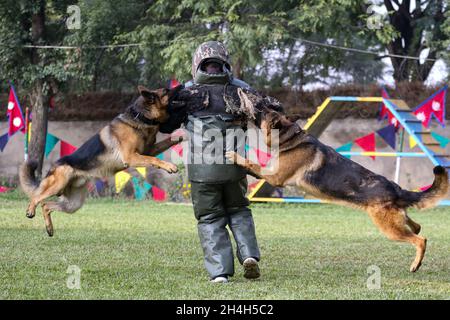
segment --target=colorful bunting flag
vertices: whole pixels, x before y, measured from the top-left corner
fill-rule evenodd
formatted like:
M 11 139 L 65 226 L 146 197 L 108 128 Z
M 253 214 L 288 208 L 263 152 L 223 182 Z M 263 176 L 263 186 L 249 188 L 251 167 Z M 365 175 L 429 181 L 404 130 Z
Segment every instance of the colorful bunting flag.
M 98 193 L 100 193 L 104 190 L 105 186 L 104 182 L 100 179 L 97 179 L 95 182 L 95 186 Z
M 161 159 L 159 160 L 164 160 L 164 153 L 161 153 L 157 155 L 156 158 Z
M 72 154 L 77 148 L 66 142 L 62 140 L 61 141 L 61 146 L 60 153 L 60 157 L 63 157 Z
M 384 120 L 387 116 L 389 124 L 394 125 L 397 130 L 400 126 L 400 123 L 386 106 L 383 102 L 380 107 L 379 120 Z M 382 92 L 381 93 L 382 97 L 386 99 L 390 99 L 390 97 L 387 92 L 385 88 L 382 88 Z
M 120 193 L 130 179 L 131 177 L 131 175 L 124 171 L 119 171 L 121 172 L 116 173 L 115 177 L 115 181 L 116 193 Z
M 11 84 L 11 87 L 8 101 L 7 114 L 9 118 L 9 128 L 8 132 L 9 138 L 18 131 L 25 133 L 25 122 L 22 111 L 13 86 Z
M 95 184 L 90 181 L 87 183 L 87 189 L 89 193 L 92 193 L 95 189 Z
M 385 105 L 384 103 L 381 103 L 380 107 L 379 116 L 379 120 L 381 120 L 385 119 L 388 115 L 389 110 Z M 390 98 L 385 88 L 383 87 L 381 91 L 381 96 L 386 99 L 388 99 Z
M 250 190 L 252 190 L 258 185 L 259 181 L 256 181 L 248 185 L 248 190 L 252 191 Z
M 429 190 L 427 189 L 431 188 L 432 185 L 428 185 L 426 186 L 420 187 L 419 190 L 423 192 L 424 191 Z
M 441 89 L 428 98 L 413 110 L 413 114 L 421 121 L 423 125 L 427 128 L 429 127 L 432 116 L 436 118 L 443 128 L 445 125 L 445 108 L 446 94 L 448 86 L 446 86 Z
M 144 179 L 146 178 L 146 167 L 137 167 L 136 170 L 137 171 L 141 174 Z
M 173 146 L 172 145 L 172 149 L 181 157 L 183 156 L 183 148 L 181 144 L 177 144 Z
M 392 124 L 376 131 L 381 138 L 390 146 L 395 150 L 396 148 L 396 132 L 395 125 Z
M 59 138 L 53 135 L 48 133 L 47 135 L 45 149 L 45 156 L 47 159 L 49 155 L 56 145 L 60 140 Z
M 181 85 L 176 78 L 172 78 L 171 80 L 170 78 L 168 85 L 169 89 L 172 89 L 177 87 Z
M 5 186 L 0 186 L 0 193 L 8 192 L 8 191 L 12 190 L 12 188 L 4 187 Z
M 353 147 L 353 142 L 348 142 L 350 143 L 345 144 L 340 147 L 339 147 L 335 150 L 338 152 L 347 152 L 351 151 L 352 145 Z M 350 156 L 344 156 L 350 159 L 352 157 Z
M 146 193 L 143 187 L 141 187 L 139 179 L 135 177 L 133 177 L 132 180 L 134 188 L 135 193 L 135 197 L 137 200 L 141 200 L 145 199 L 145 193 Z
M 432 137 L 440 144 L 440 147 L 445 148 L 450 141 L 450 139 L 440 135 L 434 132 L 431 132 Z
M 1 136 L 0 137 L 0 150 L 2 153 L 5 147 L 8 142 L 9 138 L 8 133 L 5 134 Z
M 264 152 L 259 149 L 255 149 L 256 154 L 259 164 L 263 167 L 265 167 L 269 161 L 272 157 L 270 153 L 268 153 Z
M 165 191 L 153 185 L 151 189 L 152 189 L 153 199 L 155 201 L 164 201 L 166 199 L 166 195 Z
M 410 135 L 409 138 L 409 145 L 410 149 L 413 149 L 417 144 L 417 142 L 414 137 Z
M 359 138 L 354 141 L 357 144 L 365 151 L 368 152 L 374 152 L 375 150 L 375 134 L 374 132 Z M 375 160 L 375 156 L 369 156 L 374 160 Z
M 145 181 L 144 180 L 143 186 L 147 193 L 152 187 L 153 186 L 149 183 Z

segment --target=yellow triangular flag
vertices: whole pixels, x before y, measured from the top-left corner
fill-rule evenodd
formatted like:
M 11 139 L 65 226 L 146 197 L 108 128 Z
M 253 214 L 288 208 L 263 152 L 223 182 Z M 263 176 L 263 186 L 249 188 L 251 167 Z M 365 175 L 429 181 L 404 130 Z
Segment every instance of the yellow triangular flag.
M 145 179 L 146 177 L 146 167 L 138 167 L 136 168 L 135 168 Z
M 120 171 L 115 175 L 115 179 L 116 193 L 120 193 L 121 191 L 129 180 L 130 180 L 131 176 L 131 175 L 126 172 L 122 171 Z
M 410 149 L 414 148 L 417 144 L 417 143 L 414 137 L 410 135 L 409 138 L 409 145 Z

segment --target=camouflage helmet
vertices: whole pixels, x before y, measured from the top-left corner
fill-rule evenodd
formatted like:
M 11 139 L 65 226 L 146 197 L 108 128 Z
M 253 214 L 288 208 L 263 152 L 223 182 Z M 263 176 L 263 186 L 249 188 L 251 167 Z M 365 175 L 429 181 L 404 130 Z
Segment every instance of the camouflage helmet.
M 229 56 L 228 52 L 224 44 L 220 42 L 216 41 L 209 41 L 201 44 L 196 50 L 193 56 L 192 65 L 192 75 L 194 79 L 197 71 L 202 63 L 207 59 L 217 59 L 225 63 L 228 70 L 231 70 Z

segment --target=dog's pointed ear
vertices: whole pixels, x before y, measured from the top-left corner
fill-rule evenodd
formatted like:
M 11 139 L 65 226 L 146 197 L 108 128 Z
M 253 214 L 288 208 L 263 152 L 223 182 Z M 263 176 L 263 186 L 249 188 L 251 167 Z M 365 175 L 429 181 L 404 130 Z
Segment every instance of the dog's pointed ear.
M 286 116 L 288 120 L 295 123 L 297 121 L 301 118 L 300 115 L 294 114 L 295 115 L 290 115 Z
M 274 112 L 270 121 L 270 127 L 273 129 L 281 129 L 282 125 L 281 120 L 282 122 L 282 119 L 280 115 L 278 113 Z
M 139 85 L 138 88 L 138 90 L 141 96 L 144 98 L 146 102 L 150 103 L 154 103 L 158 97 L 158 95 L 152 91 L 147 88 L 143 86 Z

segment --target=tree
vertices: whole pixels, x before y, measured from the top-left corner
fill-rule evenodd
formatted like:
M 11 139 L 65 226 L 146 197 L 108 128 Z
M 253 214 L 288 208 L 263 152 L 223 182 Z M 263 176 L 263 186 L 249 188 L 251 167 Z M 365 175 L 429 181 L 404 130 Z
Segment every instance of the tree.
M 447 66 L 449 71 L 449 75 L 448 79 L 450 79 L 450 10 L 447 10 L 446 14 L 445 15 L 445 21 L 443 25 L 443 31 L 445 35 L 446 40 L 445 38 L 443 45 L 445 50 L 443 54 L 443 57 L 447 63 Z
M 217 40 L 225 42 L 232 56 L 232 66 L 236 76 L 241 77 L 246 67 L 255 66 L 262 58 L 262 50 L 273 47 L 285 34 L 279 18 L 285 16 L 284 12 L 276 9 L 292 3 L 280 0 L 270 1 L 259 1 L 243 0 L 239 1 L 225 0 L 185 0 L 177 2 L 168 0 L 161 0 L 152 4 L 147 11 L 146 17 L 134 31 L 120 37 L 131 42 L 139 42 L 143 44 L 140 52 L 130 49 L 124 53 L 125 59 L 131 59 L 137 62 L 143 58 L 145 62 L 144 69 L 149 68 L 166 77 L 174 75 L 182 81 L 190 79 L 190 72 L 192 55 L 197 46 L 204 41 Z
M 28 92 L 33 114 L 33 122 L 29 152 L 29 158 L 38 162 L 37 175 L 41 174 L 47 130 L 47 111 L 50 94 L 57 88 L 57 83 L 66 81 L 71 74 L 70 55 L 62 50 L 45 50 L 30 46 L 38 46 L 59 43 L 66 32 L 65 24 L 66 8 L 71 1 L 27 1 L 5 0 L 0 3 L 0 44 L 0 73 L 3 80 L 12 80 L 19 88 Z
M 435 59 L 439 58 L 441 53 L 446 52 L 445 40 L 449 38 L 445 34 L 443 29 L 445 20 L 445 15 L 449 10 L 449 6 L 446 0 L 431 0 L 417 1 L 413 2 L 409 0 L 383 0 L 388 12 L 389 22 L 395 29 L 398 33 L 398 36 L 386 43 L 386 47 L 390 54 L 406 56 L 404 55 L 419 57 L 424 50 L 429 50 L 427 57 L 432 60 L 422 62 L 419 60 L 410 60 L 403 58 L 395 57 L 391 57 L 392 64 L 394 68 L 394 78 L 397 82 L 402 81 L 417 81 L 424 82 L 427 78 L 431 70 L 435 63 Z
M 239 1 L 197 0 L 184 0 L 177 2 L 166 0 L 161 0 L 151 4 L 143 21 L 134 31 L 122 36 L 123 40 L 145 44 L 141 52 L 132 49 L 124 51 L 124 58 L 139 61 L 145 61 L 143 67 L 152 69 L 146 74 L 175 75 L 181 80 L 190 79 L 190 68 L 192 55 L 195 49 L 202 41 L 217 40 L 225 42 L 231 54 L 233 71 L 238 78 L 249 80 L 261 86 L 278 86 L 288 84 L 301 87 L 310 78 L 317 80 L 323 79 L 331 73 L 371 68 L 371 72 L 364 72 L 364 81 L 375 81 L 380 75 L 382 70 L 380 61 L 374 60 L 373 56 L 358 56 L 358 65 L 350 65 L 357 55 L 329 49 L 319 48 L 312 45 L 305 46 L 299 39 L 315 39 L 321 42 L 326 42 L 331 39 L 350 46 L 356 44 L 366 49 L 369 42 L 361 32 L 366 29 L 366 21 L 360 17 L 365 12 L 360 0 L 306 1 L 297 1 L 265 0 L 259 1 L 243 0 Z M 275 52 L 279 59 L 275 62 L 270 55 Z M 269 64 L 277 70 L 269 72 Z M 385 34 L 392 29 L 387 28 L 381 34 Z
M 398 57 L 391 57 L 396 82 L 405 81 L 416 81 L 425 82 L 435 62 L 433 60 L 447 53 L 449 35 L 448 26 L 445 22 L 449 11 L 449 5 L 446 0 L 425 0 L 421 1 L 399 0 L 374 0 L 370 1 L 340 0 L 317 0 L 315 1 L 299 1 L 297 6 L 286 13 L 289 19 L 286 31 L 289 36 L 308 38 L 318 34 L 321 42 L 365 50 L 380 51 L 386 51 L 392 55 L 411 56 L 418 57 L 425 53 L 425 49 L 429 51 L 427 56 L 431 61 L 423 61 Z M 388 12 L 382 25 L 374 28 L 370 27 L 369 20 L 372 13 L 368 10 L 375 3 L 382 3 Z M 333 65 L 341 63 L 344 56 L 335 49 L 330 49 L 335 53 L 336 57 L 328 60 Z M 367 56 L 366 60 L 378 61 L 375 56 Z M 321 59 L 327 57 L 320 55 Z
M 92 0 L 81 1 L 59 0 L 47 1 L 43 0 L 31 1 L 3 0 L 0 5 L 0 76 L 4 82 L 11 80 L 21 92 L 26 92 L 31 104 L 33 121 L 29 151 L 29 158 L 38 162 L 37 174 L 41 175 L 47 132 L 47 115 L 50 97 L 60 90 L 72 91 L 103 88 L 121 89 L 134 87 L 140 77 L 137 65 L 121 61 L 117 53 L 105 48 L 94 48 L 100 45 L 109 45 L 119 33 L 134 29 L 144 11 L 145 1 L 106 1 Z M 80 29 L 69 29 L 66 23 L 69 17 L 68 6 L 78 3 L 81 13 Z M 36 46 L 56 46 L 67 45 L 80 47 L 73 49 L 41 48 Z
M 69 32 L 64 39 L 64 44 L 80 47 L 79 72 L 76 80 L 70 83 L 71 90 L 82 91 L 115 90 L 113 91 L 134 90 L 141 80 L 139 67 L 139 63 L 134 63 L 125 59 L 121 59 L 120 54 L 123 50 L 122 48 L 109 48 L 108 45 L 114 44 L 121 34 L 130 32 L 138 26 L 142 19 L 148 6 L 148 0 L 81 0 L 77 2 L 82 16 L 82 21 L 80 29 Z M 131 47 L 130 50 L 135 51 L 137 47 Z

